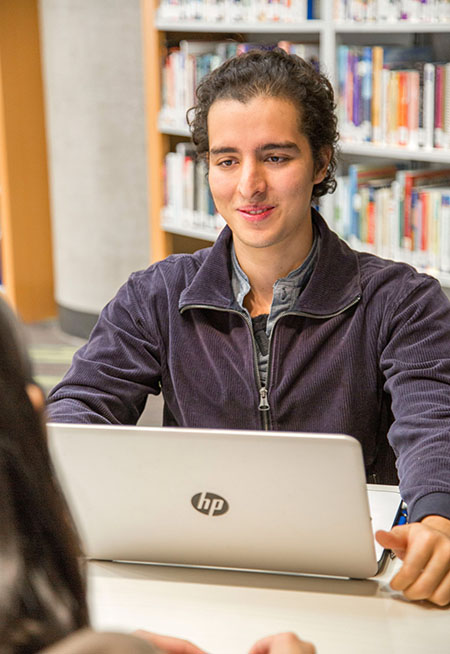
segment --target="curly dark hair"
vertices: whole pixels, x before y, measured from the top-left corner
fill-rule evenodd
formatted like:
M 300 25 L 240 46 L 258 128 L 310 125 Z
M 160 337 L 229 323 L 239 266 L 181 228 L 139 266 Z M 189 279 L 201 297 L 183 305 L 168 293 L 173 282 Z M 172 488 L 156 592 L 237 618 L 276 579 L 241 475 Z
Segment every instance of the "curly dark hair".
M 333 88 L 326 76 L 317 71 L 312 64 L 295 55 L 289 54 L 278 48 L 272 50 L 252 50 L 247 53 L 233 57 L 204 77 L 197 88 L 197 104 L 187 111 L 187 119 L 199 157 L 206 157 L 209 150 L 207 119 L 210 108 L 215 101 L 221 99 L 232 99 L 245 103 L 258 96 L 282 98 L 293 102 L 299 112 L 299 129 L 306 137 L 311 147 L 315 170 L 319 170 L 323 164 L 323 150 L 327 147 L 332 154 L 324 180 L 314 186 L 312 196 L 314 200 L 336 189 L 335 175 L 337 160 L 337 147 L 338 137 Z

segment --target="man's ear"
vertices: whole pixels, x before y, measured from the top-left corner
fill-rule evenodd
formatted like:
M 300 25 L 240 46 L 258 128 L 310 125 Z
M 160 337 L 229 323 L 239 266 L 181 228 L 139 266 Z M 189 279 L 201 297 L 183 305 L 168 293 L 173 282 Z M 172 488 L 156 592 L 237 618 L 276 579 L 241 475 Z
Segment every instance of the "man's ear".
M 43 411 L 45 404 L 45 399 L 44 394 L 40 387 L 33 383 L 27 384 L 26 390 L 29 397 L 31 403 L 36 411 L 36 412 L 40 413 Z
M 321 151 L 316 167 L 313 180 L 314 184 L 319 184 L 325 177 L 327 172 L 331 157 L 332 151 L 330 147 L 324 147 Z

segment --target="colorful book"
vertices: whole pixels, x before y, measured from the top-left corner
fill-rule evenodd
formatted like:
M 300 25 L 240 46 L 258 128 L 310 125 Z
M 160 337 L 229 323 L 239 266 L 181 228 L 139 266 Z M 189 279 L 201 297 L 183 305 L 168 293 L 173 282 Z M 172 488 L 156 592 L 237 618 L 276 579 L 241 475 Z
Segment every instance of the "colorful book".
M 357 164 L 351 164 L 348 169 L 349 185 L 349 203 L 350 211 L 349 234 L 361 240 L 360 218 L 361 214 L 361 200 L 359 194 L 360 187 L 367 186 L 377 180 L 393 180 L 399 168 L 394 164 L 387 164 L 382 166 L 378 166 Z
M 398 171 L 396 178 L 399 184 L 399 190 L 400 214 L 403 218 L 402 240 L 401 241 L 402 247 L 408 250 L 413 250 L 413 238 L 411 218 L 412 194 L 413 188 L 435 186 L 450 183 L 450 168 L 436 170 L 427 168 L 429 169 L 407 170 L 402 170 Z

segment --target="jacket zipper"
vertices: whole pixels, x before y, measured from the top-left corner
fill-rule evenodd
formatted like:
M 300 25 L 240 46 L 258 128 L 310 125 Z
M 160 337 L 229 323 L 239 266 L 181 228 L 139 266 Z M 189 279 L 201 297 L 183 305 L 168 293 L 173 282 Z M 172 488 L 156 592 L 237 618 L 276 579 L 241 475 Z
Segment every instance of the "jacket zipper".
M 257 355 L 256 344 L 251 323 L 243 313 L 233 309 L 224 309 L 211 305 L 203 305 L 187 305 L 180 310 L 181 313 L 188 309 L 196 308 L 213 310 L 237 314 L 243 318 L 249 328 L 253 347 L 253 358 L 255 375 L 257 382 L 259 397 L 258 409 L 262 414 L 263 430 L 269 430 L 270 426 L 270 405 L 268 399 L 268 388 L 261 385 L 261 380 L 257 360 Z M 267 383 L 270 379 L 271 365 L 271 349 L 272 339 L 276 325 L 281 318 L 289 315 L 293 315 L 325 320 L 339 315 L 347 310 L 357 303 L 362 298 L 359 293 L 350 303 L 337 312 L 319 316 L 311 313 L 296 311 L 290 311 L 280 314 L 274 322 L 269 340 L 267 378 Z

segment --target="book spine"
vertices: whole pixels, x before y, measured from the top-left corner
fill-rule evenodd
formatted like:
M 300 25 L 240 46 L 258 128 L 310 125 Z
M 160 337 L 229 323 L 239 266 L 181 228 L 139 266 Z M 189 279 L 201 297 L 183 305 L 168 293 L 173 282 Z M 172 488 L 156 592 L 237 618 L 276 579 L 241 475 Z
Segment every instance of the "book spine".
M 388 113 L 387 120 L 387 144 L 394 145 L 398 143 L 398 93 L 399 89 L 398 78 L 398 71 L 390 71 L 388 87 L 388 98 L 387 109 Z
M 412 250 L 412 238 L 411 215 L 411 196 L 413 185 L 412 176 L 406 171 L 403 180 L 402 198 L 401 211 L 402 219 L 401 223 L 402 227 L 402 236 L 401 247 L 407 250 Z
M 400 171 L 392 184 L 392 210 L 391 231 L 391 237 L 390 241 L 392 249 L 392 258 L 400 258 L 400 255 L 402 247 L 403 236 L 402 229 L 402 201 L 404 180 Z
M 349 207 L 350 213 L 349 236 L 353 236 L 359 238 L 359 196 L 357 195 L 358 179 L 358 169 L 357 165 L 353 164 L 348 167 L 349 187 Z
M 375 234 L 376 230 L 375 219 L 375 189 L 369 186 L 368 191 L 368 200 L 366 208 L 367 227 L 366 230 L 366 240 L 369 245 L 375 246 Z
M 424 148 L 433 148 L 434 142 L 434 107 L 435 85 L 435 68 L 434 64 L 428 63 L 424 65 L 424 97 L 423 110 Z
M 408 128 L 408 71 L 399 71 L 397 74 L 398 92 L 397 119 L 397 138 L 396 140 L 399 145 L 407 145 L 409 139 Z
M 444 67 L 441 65 L 436 65 L 435 70 L 435 104 L 434 127 L 434 147 L 441 148 L 444 146 L 444 125 L 443 121 L 444 113 Z
M 353 108 L 354 104 L 353 100 L 354 90 L 354 61 L 355 57 L 353 48 L 349 48 L 348 53 L 347 69 L 346 90 L 346 114 L 349 128 L 354 124 L 353 116 Z
M 372 50 L 372 141 L 375 143 L 382 143 L 381 116 L 381 107 L 382 103 L 381 84 L 381 77 L 383 65 L 383 48 L 379 46 L 375 46 Z
M 382 144 L 387 144 L 388 140 L 388 113 L 390 71 L 384 67 L 381 72 L 381 93 L 380 104 L 381 108 L 380 119 L 380 140 Z
M 445 80 L 444 85 L 445 89 L 444 96 L 444 130 L 445 134 L 444 141 L 446 148 L 450 148 L 450 62 L 445 65 Z M 450 2 L 449 5 L 450 8 Z
M 440 235 L 440 269 L 444 272 L 450 272 L 450 193 L 443 193 L 441 203 Z
M 417 148 L 419 144 L 419 105 L 420 83 L 420 76 L 418 71 L 409 71 L 408 76 L 408 97 L 409 101 L 407 109 L 408 115 L 408 145 L 412 148 Z
M 363 130 L 362 137 L 364 141 L 372 141 L 372 78 L 373 72 L 372 51 L 371 47 L 367 46 L 363 48 L 361 65 L 362 67 L 361 93 L 362 109 L 362 128 Z
M 428 233 L 428 251 L 429 259 L 428 264 L 434 272 L 439 270 L 439 229 L 441 217 L 441 212 L 442 192 L 439 190 L 432 190 L 429 195 L 430 207 L 430 217 Z
M 361 61 L 361 54 L 356 50 L 353 59 L 353 79 L 354 83 L 353 88 L 353 110 L 352 108 L 353 124 L 355 127 L 359 127 L 361 123 L 361 99 L 362 69 L 360 65 Z M 358 136 L 361 130 L 357 130 L 356 135 Z
M 359 203 L 359 241 L 367 246 L 368 240 L 368 215 L 369 193 L 369 186 L 363 186 L 358 189 Z
M 374 224 L 375 228 L 374 241 L 375 252 L 381 256 L 385 256 L 384 249 L 384 244 L 383 231 L 385 227 L 383 217 L 384 203 L 385 205 L 386 190 L 389 194 L 389 189 L 382 189 L 375 191 L 374 197 Z
M 430 192 L 428 191 L 419 192 L 421 225 L 420 238 L 420 249 L 422 253 L 427 254 L 431 244 L 429 236 L 429 231 L 431 226 L 430 205 Z M 422 264 L 427 265 L 426 259 L 424 259 Z
M 410 238 L 407 242 L 407 247 L 412 251 L 417 250 L 418 243 L 420 242 L 420 228 L 419 205 L 419 194 L 417 190 L 413 188 L 411 191 L 410 204 L 410 218 L 409 222 L 410 230 Z
M 338 95 L 339 99 L 338 108 L 339 120 L 344 139 L 349 130 L 349 126 L 348 107 L 347 103 L 349 90 L 347 81 L 348 77 L 348 70 L 349 50 L 348 46 L 342 45 L 338 47 Z

